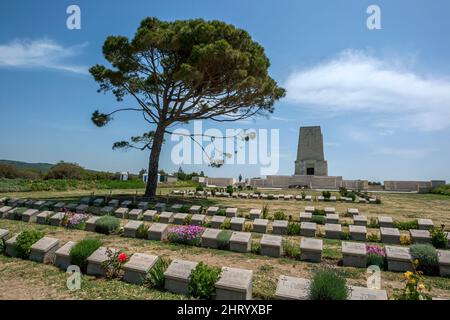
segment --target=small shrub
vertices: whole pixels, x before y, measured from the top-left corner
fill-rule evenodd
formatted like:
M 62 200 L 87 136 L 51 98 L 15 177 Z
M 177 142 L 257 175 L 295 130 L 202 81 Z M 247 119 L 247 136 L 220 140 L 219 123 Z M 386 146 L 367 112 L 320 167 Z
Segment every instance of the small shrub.
M 290 235 L 299 235 L 300 233 L 300 224 L 295 222 L 290 222 L 288 223 L 288 227 L 287 234 Z
M 416 218 L 415 220 L 407 221 L 394 221 L 394 227 L 399 229 L 400 230 L 406 230 L 415 229 L 419 229 L 418 222 L 418 221 Z
M 262 208 L 262 215 L 263 219 L 267 219 L 267 217 L 269 213 L 269 208 L 267 203 L 265 203 Z
M 222 224 L 220 227 L 222 229 L 227 230 L 231 229 L 231 221 L 230 219 L 226 219 Z
M 227 192 L 230 196 L 232 195 L 234 190 L 233 188 L 234 187 L 230 185 L 226 187 L 226 194 Z
M 287 240 L 285 241 L 283 241 L 283 252 L 285 256 L 295 259 L 298 259 L 300 256 L 300 248 L 297 244 Z
M 227 230 L 223 230 L 218 234 L 217 239 L 218 249 L 222 249 L 225 250 L 227 249 L 229 245 L 229 241 L 231 237 L 232 233 L 231 231 Z
M 448 245 L 448 237 L 447 235 L 442 228 L 432 228 L 430 231 L 431 239 L 433 246 L 439 249 L 447 249 Z
M 141 224 L 136 231 L 136 238 L 141 239 L 147 239 L 148 235 L 148 232 L 149 226 L 144 224 Z
M 410 253 L 413 260 L 417 260 L 417 270 L 422 272 L 427 275 L 434 275 L 439 274 L 438 256 L 436 249 L 432 245 L 426 244 L 415 244 L 410 246 Z
M 102 216 L 96 221 L 95 226 L 95 232 L 96 232 L 108 235 L 109 234 L 114 233 L 118 231 L 120 226 L 120 219 L 112 216 Z
M 341 240 L 349 240 L 351 239 L 351 235 L 349 231 L 342 231 L 340 235 Z
M 10 217 L 10 219 L 18 221 L 18 220 L 22 220 L 22 214 L 29 209 L 24 207 L 21 207 L 13 209 L 12 217 Z
M 119 250 L 114 250 L 107 248 L 106 250 L 107 260 L 102 263 L 102 267 L 105 271 L 106 279 L 118 279 L 122 278 L 123 274 L 123 266 L 128 260 L 128 256 L 123 252 Z
M 367 234 L 367 240 L 370 242 L 379 242 L 381 241 L 380 236 L 376 233 L 371 233 Z
M 278 211 L 274 213 L 274 219 L 277 220 L 286 220 L 286 214 L 282 211 Z
M 196 298 L 205 299 L 210 299 L 215 293 L 215 285 L 221 273 L 221 269 L 217 267 L 212 267 L 208 266 L 202 262 L 200 262 L 191 273 L 188 287 L 188 291 L 190 295 Z
M 189 213 L 190 209 L 191 208 L 187 205 L 183 205 L 179 210 L 180 213 Z
M 413 272 L 409 271 L 404 273 L 404 287 L 400 289 L 394 289 L 393 300 L 430 300 L 433 298 L 429 294 L 424 291 L 426 290 L 430 290 L 430 287 L 425 285 L 422 278 L 422 272 L 416 270 L 417 263 L 413 261 L 413 268 L 414 268 Z
M 144 280 L 144 284 L 149 287 L 156 288 L 163 288 L 164 286 L 164 273 L 170 264 L 171 260 L 164 258 L 160 258 L 155 264 L 149 271 L 146 276 Z
M 259 242 L 252 241 L 251 246 L 251 252 L 255 254 L 260 254 L 261 252 L 261 246 Z
M 312 279 L 309 290 L 309 296 L 310 300 L 347 300 L 349 293 L 349 289 L 346 284 L 346 279 L 336 271 L 326 268 L 316 271 Z
M 316 215 L 325 216 L 326 214 L 324 209 L 320 209 L 316 208 L 314 211 L 314 215 Z
M 325 199 L 329 199 L 331 196 L 331 192 L 329 191 L 323 191 L 322 194 Z
M 196 187 L 196 191 L 204 191 L 204 187 L 201 185 L 197 185 Z
M 324 216 L 318 215 L 312 215 L 311 219 L 311 223 L 312 222 L 319 224 L 324 225 L 326 221 L 326 218 Z
M 216 215 L 222 216 L 226 216 L 226 212 L 225 209 L 221 208 L 217 211 Z
M 400 237 L 400 244 L 403 245 L 410 245 L 412 242 L 412 240 L 410 236 L 406 234 L 401 234 Z
M 102 246 L 102 242 L 99 239 L 87 238 L 76 243 L 73 247 L 70 252 L 70 256 L 71 264 L 80 266 L 81 271 L 85 272 L 87 267 L 87 258 L 95 251 Z
M 381 270 L 385 270 L 387 265 L 386 256 L 384 249 L 380 246 L 376 245 L 366 245 L 367 259 L 367 266 L 373 265 L 377 265 Z
M 368 225 L 369 228 L 379 228 L 380 226 L 378 220 L 374 217 L 370 217 Z
M 27 230 L 23 232 L 16 238 L 16 242 L 14 248 L 15 254 L 19 257 L 24 259 L 28 259 L 29 256 L 31 251 L 31 246 L 36 242 L 41 239 L 44 235 L 44 233 L 40 231 L 32 230 Z

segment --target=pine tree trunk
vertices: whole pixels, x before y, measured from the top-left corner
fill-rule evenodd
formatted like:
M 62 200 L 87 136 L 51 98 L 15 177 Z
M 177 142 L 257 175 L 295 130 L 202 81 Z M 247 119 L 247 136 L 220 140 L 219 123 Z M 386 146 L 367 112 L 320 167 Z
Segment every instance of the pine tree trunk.
M 158 180 L 158 171 L 159 159 L 163 142 L 164 136 L 165 127 L 159 124 L 156 129 L 149 159 L 148 172 L 148 178 L 145 193 L 145 197 L 155 199 Z

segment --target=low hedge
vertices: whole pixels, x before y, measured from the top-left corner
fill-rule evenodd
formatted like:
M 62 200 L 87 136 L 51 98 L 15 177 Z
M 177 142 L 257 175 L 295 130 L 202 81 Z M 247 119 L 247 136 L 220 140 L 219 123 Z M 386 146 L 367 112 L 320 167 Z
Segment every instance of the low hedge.
M 87 267 L 87 258 L 95 251 L 102 246 L 102 242 L 98 239 L 90 238 L 86 238 L 76 243 L 73 247 L 70 252 L 70 256 L 71 264 L 78 265 L 83 272 L 85 272 Z
M 20 233 L 16 239 L 16 242 L 14 248 L 15 254 L 19 257 L 24 259 L 28 259 L 31 251 L 31 246 L 35 243 L 42 238 L 43 238 L 44 234 L 42 231 L 32 230 L 27 230 Z

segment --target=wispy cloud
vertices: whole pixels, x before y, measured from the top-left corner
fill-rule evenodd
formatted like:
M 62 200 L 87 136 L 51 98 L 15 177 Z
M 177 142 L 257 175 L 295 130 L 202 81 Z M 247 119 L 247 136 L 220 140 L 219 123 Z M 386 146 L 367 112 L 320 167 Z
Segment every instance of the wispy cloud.
M 68 72 L 84 74 L 88 74 L 88 68 L 84 66 L 76 65 L 67 62 L 67 59 L 79 55 L 83 49 L 87 44 L 65 47 L 50 39 L 26 40 L 21 40 L 17 39 L 6 44 L 0 44 L 0 67 L 13 68 L 39 68 L 59 70 Z
M 398 65 L 398 61 L 390 61 L 374 57 L 363 52 L 348 50 L 331 60 L 307 69 L 294 72 L 289 76 L 285 84 L 287 91 L 287 99 L 292 102 L 311 107 L 324 113 L 354 114 L 373 115 L 373 126 L 391 130 L 395 128 L 410 128 L 425 131 L 437 131 L 450 127 L 450 80 L 439 77 L 426 77 L 403 66 Z M 391 133 L 385 129 L 385 133 Z

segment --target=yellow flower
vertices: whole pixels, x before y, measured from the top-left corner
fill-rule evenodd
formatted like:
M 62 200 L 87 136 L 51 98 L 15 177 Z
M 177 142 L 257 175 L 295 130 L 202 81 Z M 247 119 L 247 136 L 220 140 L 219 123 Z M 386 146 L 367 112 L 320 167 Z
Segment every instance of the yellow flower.
M 425 289 L 425 286 L 423 284 L 419 284 L 418 286 L 418 290 L 421 291 Z
M 412 278 L 410 277 L 414 274 L 410 271 L 406 271 L 404 275 L 405 275 L 406 279 L 408 279 L 408 280 Z

